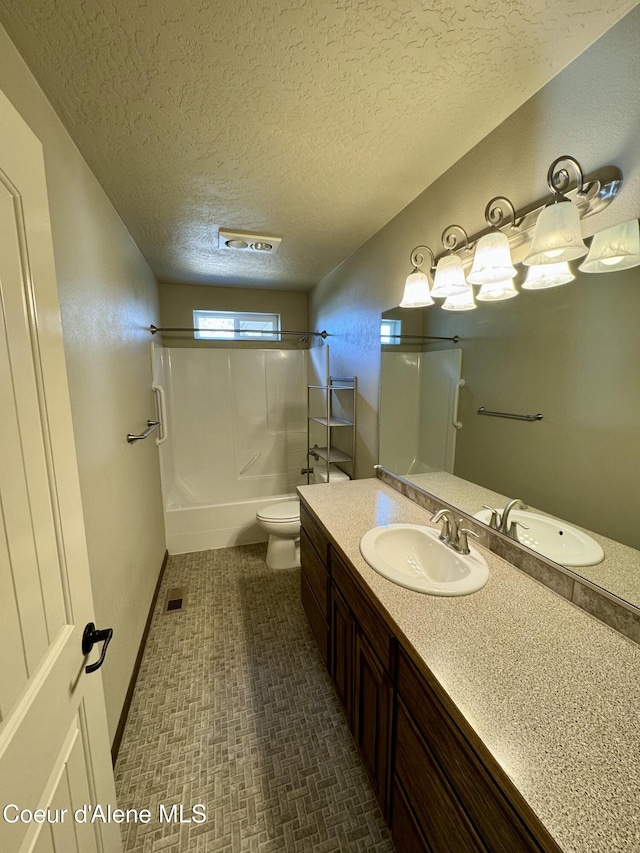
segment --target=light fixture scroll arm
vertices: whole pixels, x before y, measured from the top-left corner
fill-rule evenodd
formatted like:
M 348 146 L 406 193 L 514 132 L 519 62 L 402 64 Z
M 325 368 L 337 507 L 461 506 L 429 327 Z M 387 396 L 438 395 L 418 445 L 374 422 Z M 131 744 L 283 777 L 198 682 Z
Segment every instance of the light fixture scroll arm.
M 460 243 L 460 239 L 464 240 L 464 247 L 468 250 L 472 248 L 472 244 L 470 244 L 468 235 L 464 228 L 456 224 L 449 225 L 443 232 L 441 239 L 443 247 L 447 250 L 454 252 L 458 249 Z
M 554 160 L 549 167 L 547 175 L 547 183 L 549 188 L 556 198 L 564 198 L 564 194 L 568 191 L 571 185 L 571 176 L 564 164 L 569 165 L 573 168 L 577 190 L 579 195 L 585 195 L 584 184 L 584 174 L 581 166 L 576 159 L 568 155 L 562 155 Z M 563 168 L 557 168 L 562 164 Z
M 411 254 L 410 258 L 412 266 L 416 269 L 421 269 L 425 261 L 425 257 L 424 252 L 427 252 L 431 259 L 429 268 L 432 272 L 435 268 L 435 258 L 434 254 L 430 248 L 426 246 L 419 246 L 414 248 Z
M 498 229 L 502 229 L 505 224 L 510 220 L 511 229 L 516 229 L 523 220 L 516 220 L 516 212 L 513 203 L 506 197 L 497 196 L 491 199 L 488 203 L 485 209 L 485 220 L 489 226 Z M 505 208 L 507 209 L 508 217 L 505 213 Z

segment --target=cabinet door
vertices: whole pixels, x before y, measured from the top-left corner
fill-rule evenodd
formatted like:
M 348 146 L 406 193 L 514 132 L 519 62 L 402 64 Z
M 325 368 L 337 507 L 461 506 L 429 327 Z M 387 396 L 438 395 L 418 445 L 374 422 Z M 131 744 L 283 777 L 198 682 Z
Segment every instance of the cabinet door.
M 386 818 L 388 801 L 392 697 L 393 686 L 382 666 L 359 629 L 356 629 L 355 682 L 354 733 L 356 741 L 373 786 L 377 798 Z
M 329 618 L 328 602 L 329 596 L 329 574 L 326 567 L 321 561 L 314 547 L 311 543 L 303 528 L 300 537 L 300 557 L 302 570 L 325 619 Z
M 399 840 L 403 832 L 404 825 L 402 819 L 400 827 L 396 827 L 397 807 L 402 814 L 402 802 L 398 803 L 395 798 L 398 782 L 414 812 L 419 826 L 433 853 L 486 853 L 486 848 L 477 834 L 457 797 L 426 744 L 411 721 L 401 701 L 399 701 L 396 720 L 397 726 L 395 753 L 393 837 L 400 853 L 412 853 L 411 848 L 403 847 Z M 497 850 L 520 852 L 522 848 L 500 847 L 490 849 Z
M 409 804 L 405 793 L 396 775 L 393 779 L 392 804 L 393 816 L 391 830 L 393 840 L 397 853 L 431 853 L 431 849 L 424 838 L 421 829 Z
M 329 669 L 329 660 L 328 656 L 329 642 L 329 628 L 322 612 L 319 607 L 303 571 L 301 573 L 301 600 L 303 608 L 307 616 L 311 630 L 319 649 L 325 667 Z
M 301 517 L 301 526 L 315 549 L 323 565 L 328 567 L 328 559 L 329 545 L 326 538 L 316 523 L 303 503 L 301 503 L 300 511 Z
M 355 624 L 349 608 L 336 586 L 332 584 L 331 603 L 331 665 L 330 669 L 337 695 L 343 707 L 349 726 L 353 731 L 353 687 Z
M 397 717 L 395 771 L 400 773 L 405 788 L 413 804 L 411 785 L 422 781 L 423 776 L 409 766 L 419 751 L 415 743 L 401 750 L 401 741 L 411 737 L 411 732 L 415 729 L 428 747 L 429 754 L 441 771 L 487 849 L 494 851 L 517 851 L 521 853 L 532 853 L 543 850 L 559 852 L 559 848 L 491 756 L 478 752 L 483 748 L 477 737 L 464 720 L 455 721 L 438 696 L 435 689 L 415 667 L 404 650 L 400 651 L 398 667 L 398 706 L 406 708 L 406 716 L 399 711 Z M 425 796 L 417 792 L 414 807 L 418 815 L 419 807 L 416 803 L 425 802 Z M 412 726 L 402 724 L 410 718 Z

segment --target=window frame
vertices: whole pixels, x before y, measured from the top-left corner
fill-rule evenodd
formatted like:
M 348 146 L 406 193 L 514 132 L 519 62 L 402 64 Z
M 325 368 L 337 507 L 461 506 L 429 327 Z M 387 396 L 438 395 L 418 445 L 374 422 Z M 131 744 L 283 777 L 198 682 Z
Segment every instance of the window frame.
M 200 341 L 233 342 L 249 341 L 278 342 L 282 341 L 281 330 L 281 317 L 279 313 L 271 312 L 223 311 L 208 309 L 193 309 L 193 317 L 194 339 Z M 207 329 L 200 326 L 201 319 L 233 320 L 233 327 L 229 329 Z M 252 329 L 240 330 L 237 325 L 243 322 L 271 324 L 271 330 L 263 329 Z M 269 334 L 260 334 L 263 330 Z
M 397 345 L 401 343 L 400 339 L 394 336 L 401 335 L 401 327 L 402 321 L 399 319 L 381 319 L 380 340 L 382 346 Z M 389 324 L 390 328 L 388 333 L 384 334 L 382 328 L 384 324 Z

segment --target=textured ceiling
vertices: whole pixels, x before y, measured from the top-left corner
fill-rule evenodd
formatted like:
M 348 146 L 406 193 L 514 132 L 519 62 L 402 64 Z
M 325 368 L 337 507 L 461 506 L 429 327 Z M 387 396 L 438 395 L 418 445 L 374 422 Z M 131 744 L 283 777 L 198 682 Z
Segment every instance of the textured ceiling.
M 628 11 L 638 0 L 441 0 L 109 0 L 0 0 L 0 20 L 27 62 L 159 279 L 170 282 L 234 284 L 300 289 L 310 287 L 372 235 L 443 172 Z M 278 234 L 285 238 L 277 256 L 250 255 L 217 249 L 217 229 L 221 226 Z

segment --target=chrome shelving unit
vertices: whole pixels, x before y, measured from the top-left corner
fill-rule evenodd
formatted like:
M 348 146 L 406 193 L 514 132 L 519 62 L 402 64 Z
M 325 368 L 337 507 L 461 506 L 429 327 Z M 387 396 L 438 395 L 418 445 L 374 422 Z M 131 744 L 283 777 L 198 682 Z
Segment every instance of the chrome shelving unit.
M 329 376 L 329 385 L 307 385 L 307 483 L 315 464 L 322 462 L 326 465 L 327 481 L 330 482 L 330 466 L 334 463 L 350 466 L 348 472 L 353 478 L 354 471 L 356 440 L 356 417 L 357 377 L 337 377 Z M 342 436 L 346 430 L 350 431 L 349 439 Z M 335 430 L 340 431 L 340 438 L 335 434 Z M 333 443 L 336 436 L 338 447 Z

